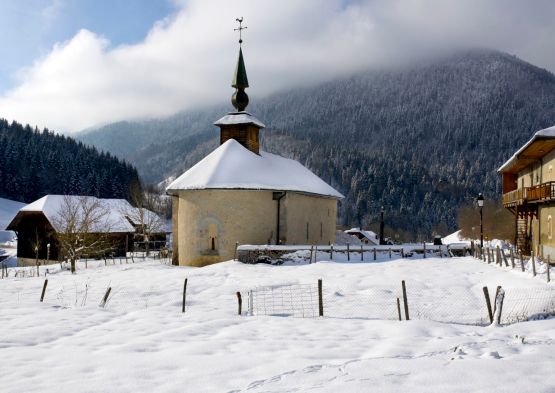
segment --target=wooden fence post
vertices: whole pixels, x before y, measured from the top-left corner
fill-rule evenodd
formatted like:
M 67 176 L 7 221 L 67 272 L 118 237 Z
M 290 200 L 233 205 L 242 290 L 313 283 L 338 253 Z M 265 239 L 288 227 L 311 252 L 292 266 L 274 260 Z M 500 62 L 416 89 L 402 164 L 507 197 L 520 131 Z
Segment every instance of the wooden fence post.
M 490 248 L 486 248 L 487 252 L 487 263 L 490 264 L 491 262 L 491 251 L 490 253 L 491 249 Z
M 520 248 L 519 253 L 521 267 L 521 271 L 524 272 L 525 272 L 524 263 L 523 258 L 522 251 Z
M 241 293 L 239 292 L 236 293 L 238 300 L 238 315 L 241 315 L 242 313 L 242 302 Z
M 550 280 L 550 255 L 548 255 L 547 258 L 546 270 L 547 276 L 547 281 L 549 284 Z
M 513 270 L 515 266 L 514 261 L 514 256 L 513 247 L 510 247 L 510 257 L 511 263 L 511 267 Z
M 500 324 L 502 312 L 503 303 L 504 301 L 505 291 L 503 290 L 500 294 L 501 300 L 500 298 L 499 311 L 498 317 L 497 319 L 497 323 Z M 496 299 L 496 304 L 497 302 L 497 297 Z M 500 286 L 499 288 L 501 288 Z
M 509 266 L 508 263 L 505 252 L 503 251 L 505 250 L 501 250 L 501 255 L 502 253 L 504 264 L 505 262 L 505 267 L 508 267 Z
M 401 257 L 404 258 L 405 258 L 404 249 L 405 248 L 401 248 Z
M 182 309 L 182 313 L 185 313 L 186 303 L 186 294 L 188 278 L 186 278 L 184 282 L 183 296 Z
M 363 246 L 361 243 L 361 261 L 363 261 Z
M 318 279 L 318 287 L 319 305 L 319 316 L 322 317 L 324 316 L 323 302 L 322 287 L 322 279 Z
M 391 259 L 391 246 L 389 249 L 389 259 Z
M 463 257 L 465 257 L 467 252 L 466 246 L 464 246 L 463 249 Z
M 315 246 L 314 259 L 314 263 L 316 263 L 317 259 L 317 245 Z
M 40 277 L 39 268 L 39 264 L 40 266 L 39 262 L 36 263 L 37 273 L 37 277 Z
M 405 282 L 406 281 L 402 280 L 402 287 L 404 303 L 405 315 L 405 319 L 408 320 L 409 320 L 409 313 L 408 306 L 406 289 Z
M 497 304 L 496 300 L 498 295 L 501 288 L 501 286 L 498 286 L 496 290 L 496 292 L 495 296 L 494 301 L 493 316 L 495 317 L 496 310 L 497 306 Z
M 313 245 L 311 245 L 310 255 L 309 264 L 313 263 L 312 262 L 313 254 Z
M 488 312 L 489 320 L 490 318 L 490 323 L 493 323 L 493 315 L 492 311 L 491 302 L 489 295 L 489 292 L 487 287 L 483 287 L 483 291 L 485 298 Z
M 236 240 L 234 255 L 234 260 L 238 259 L 237 258 L 238 240 L 237 242 Z
M 425 260 L 426 256 L 426 244 L 424 240 L 423 245 L 423 257 Z
M 41 295 L 40 302 L 43 302 L 48 282 L 48 278 L 47 280 L 46 278 L 43 286 L 42 294 Z
M 373 259 L 376 260 L 376 247 L 374 247 L 373 252 Z
M 401 313 L 400 304 L 399 298 L 397 298 L 397 302 L 398 314 L 399 321 L 402 321 Z
M 330 260 L 334 259 L 333 258 L 333 245 L 334 244 L 330 245 Z
M 535 261 L 534 253 L 535 252 L 531 251 L 532 268 L 534 278 L 536 276 Z
M 347 251 L 348 261 L 350 261 L 350 245 L 351 244 L 347 243 Z

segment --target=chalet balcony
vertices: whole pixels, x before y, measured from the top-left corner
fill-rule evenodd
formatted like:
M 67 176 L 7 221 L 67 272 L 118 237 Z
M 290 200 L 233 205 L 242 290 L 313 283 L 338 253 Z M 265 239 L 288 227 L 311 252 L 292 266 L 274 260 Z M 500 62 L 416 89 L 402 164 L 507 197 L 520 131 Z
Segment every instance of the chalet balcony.
M 525 199 L 527 203 L 538 203 L 547 202 L 555 200 L 555 182 L 547 182 L 535 186 L 526 188 L 526 195 Z
M 502 200 L 503 202 L 503 206 L 507 208 L 525 204 L 526 203 L 531 204 L 535 204 L 553 201 L 555 201 L 555 182 L 547 182 L 532 187 L 520 188 L 503 194 Z
M 502 198 L 503 206 L 506 207 L 513 207 L 518 205 L 522 205 L 524 203 L 526 195 L 526 189 L 520 188 L 503 194 Z

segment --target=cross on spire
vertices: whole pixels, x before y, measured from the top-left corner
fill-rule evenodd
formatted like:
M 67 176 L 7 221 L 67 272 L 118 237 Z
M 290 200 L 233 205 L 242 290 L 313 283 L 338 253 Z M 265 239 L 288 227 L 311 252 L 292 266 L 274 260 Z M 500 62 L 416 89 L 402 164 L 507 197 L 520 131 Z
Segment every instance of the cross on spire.
M 239 43 L 242 44 L 242 30 L 246 29 L 248 27 L 242 27 L 242 25 L 243 17 L 239 18 L 237 18 L 236 21 L 238 21 L 240 23 L 240 27 L 236 29 L 233 30 L 235 31 L 239 31 L 240 37 Z

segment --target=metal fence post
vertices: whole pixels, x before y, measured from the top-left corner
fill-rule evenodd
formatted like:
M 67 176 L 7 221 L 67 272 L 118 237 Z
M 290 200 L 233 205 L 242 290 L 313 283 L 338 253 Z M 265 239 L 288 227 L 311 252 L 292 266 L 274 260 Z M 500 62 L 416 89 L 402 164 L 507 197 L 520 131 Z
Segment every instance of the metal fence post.
M 407 296 L 405 282 L 406 281 L 402 280 L 402 285 L 403 295 L 405 314 L 405 319 L 408 320 L 409 320 L 409 314 Z
M 43 286 L 42 294 L 41 295 L 40 302 L 43 302 L 48 282 L 48 278 L 47 280 L 46 278 Z
M 182 313 L 185 313 L 186 303 L 186 294 L 188 278 L 186 278 L 184 282 L 183 296 L 182 309 Z
M 319 316 L 322 317 L 324 316 L 323 305 L 322 286 L 322 279 L 318 279 L 318 286 L 319 304 Z

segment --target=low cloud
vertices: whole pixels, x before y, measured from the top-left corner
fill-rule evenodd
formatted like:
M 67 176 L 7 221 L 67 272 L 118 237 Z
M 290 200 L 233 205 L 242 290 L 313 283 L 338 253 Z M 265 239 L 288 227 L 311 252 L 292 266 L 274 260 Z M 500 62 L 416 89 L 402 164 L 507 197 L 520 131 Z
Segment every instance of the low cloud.
M 245 27 L 243 49 L 249 78 L 251 99 L 293 87 L 317 83 L 368 68 L 403 64 L 413 59 L 465 47 L 487 47 L 503 50 L 545 68 L 555 71 L 555 23 L 555 1 L 480 0 L 451 1 L 443 0 L 384 0 L 347 2 L 338 0 L 222 1 L 178 1 L 179 11 L 154 25 L 144 40 L 138 44 L 113 47 L 99 32 L 80 31 L 68 41 L 56 44 L 53 49 L 31 66 L 17 72 L 21 82 L 16 88 L 0 95 L 0 116 L 65 132 L 72 132 L 88 127 L 120 120 L 167 116 L 181 110 L 216 103 L 228 102 L 233 90 L 230 86 L 238 51 L 235 17 L 243 16 Z

